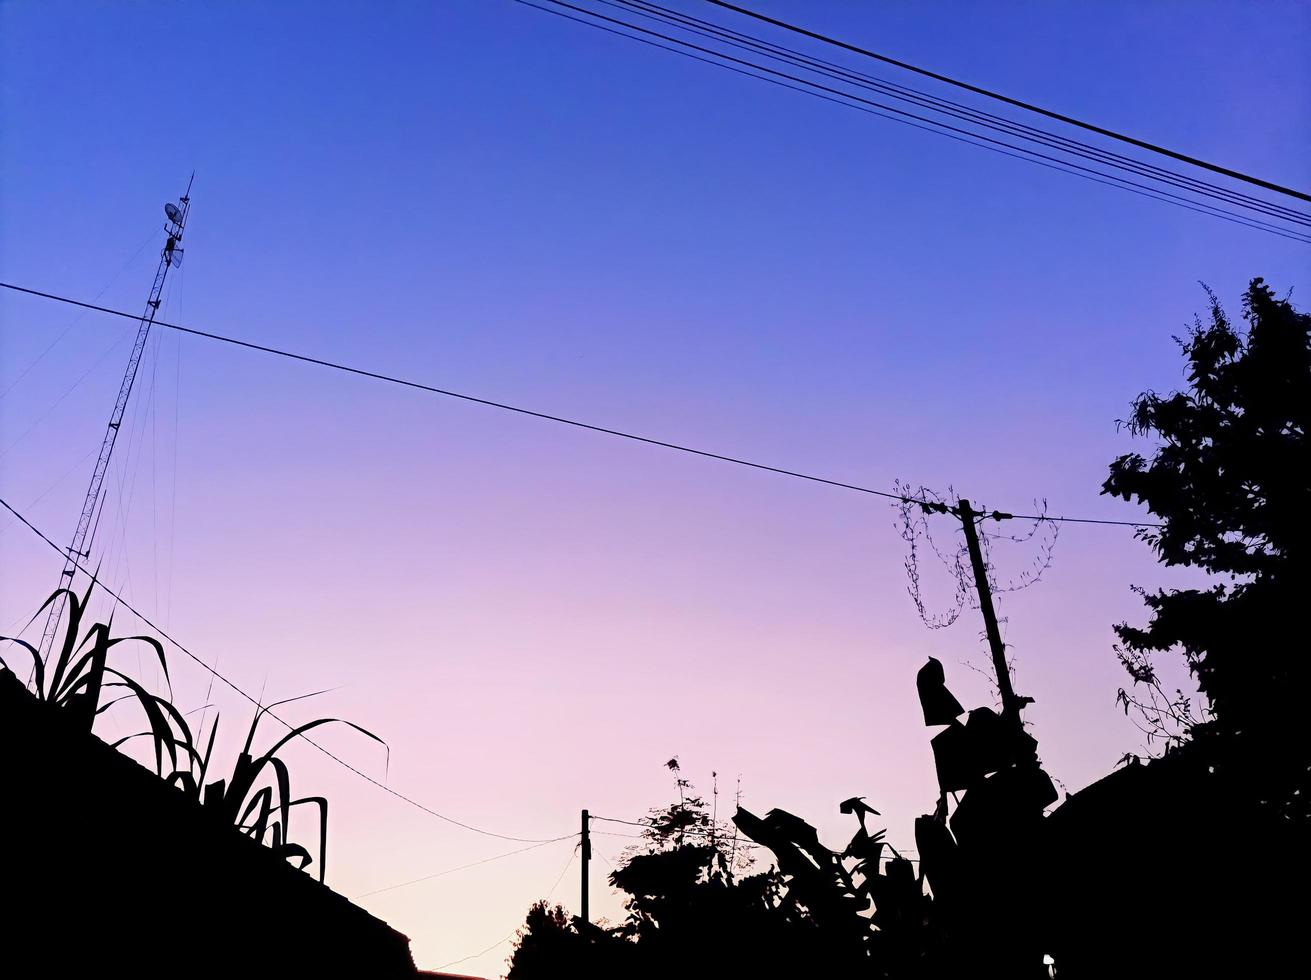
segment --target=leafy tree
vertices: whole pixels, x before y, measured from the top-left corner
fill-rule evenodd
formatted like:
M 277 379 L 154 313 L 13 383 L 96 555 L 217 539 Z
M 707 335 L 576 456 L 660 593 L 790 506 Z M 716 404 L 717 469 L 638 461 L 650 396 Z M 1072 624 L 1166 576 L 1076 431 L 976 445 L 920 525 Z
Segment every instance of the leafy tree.
M 530 909 L 512 958 L 509 980 L 569 977 L 766 976 L 926 977 L 950 962 L 941 947 L 947 937 L 913 863 L 885 842 L 885 832 L 867 824 L 878 812 L 858 796 L 841 803 L 840 812 L 853 816 L 859 825 L 848 846 L 838 853 L 821 844 L 816 829 L 795 815 L 774 808 L 760 818 L 738 806 L 731 825 L 722 824 L 671 760 L 680 797 L 675 804 L 651 810 L 642 839 L 609 878 L 613 886 L 627 893 L 625 920 L 614 927 L 586 924 L 541 901 Z M 938 818 L 922 818 L 948 837 L 948 850 L 935 849 L 935 866 L 944 870 L 937 886 L 964 895 L 948 875 L 965 873 L 973 848 L 957 848 L 946 828 L 945 802 Z M 972 812 L 972 838 L 991 835 L 988 816 L 1014 794 L 1001 780 L 993 793 L 984 790 Z M 750 847 L 772 851 L 777 866 L 751 874 Z M 978 731 L 962 729 L 961 737 L 944 751 L 965 751 L 974 761 Z M 977 908 L 963 918 L 979 919 Z
M 524 925 L 518 931 L 508 974 L 509 980 L 561 977 L 580 978 L 623 976 L 632 957 L 627 945 L 602 928 L 585 924 L 574 918 L 560 905 L 551 906 L 545 899 L 533 904 L 528 911 Z
M 1191 751 L 1212 753 L 1214 765 L 1289 818 L 1307 819 L 1311 755 L 1302 725 L 1311 670 L 1301 613 L 1311 580 L 1311 451 L 1306 438 L 1311 406 L 1311 315 L 1301 313 L 1258 278 L 1251 281 L 1241 305 L 1245 329 L 1235 327 L 1212 292 L 1209 323 L 1196 319 L 1187 338 L 1177 339 L 1188 364 L 1187 390 L 1164 396 L 1148 391 L 1135 400 L 1127 426 L 1133 436 L 1154 436 L 1159 442 L 1150 459 L 1133 452 L 1114 460 L 1102 492 L 1144 504 L 1161 526 L 1138 531 L 1167 566 L 1192 566 L 1224 579 L 1206 588 L 1139 591 L 1151 614 L 1146 626 L 1116 625 L 1120 656 L 1146 701 L 1121 693 L 1126 706 L 1139 703 L 1158 732 L 1178 722 L 1174 739 L 1192 741 Z M 1200 720 L 1194 717 L 1184 696 L 1163 699 L 1152 656 L 1179 650 L 1208 702 Z
M 649 809 L 641 833 L 641 841 L 624 852 L 625 861 L 637 856 L 682 849 L 691 844 L 704 845 L 713 851 L 710 857 L 723 873 L 733 875 L 749 870 L 754 862 L 748 847 L 739 845 L 739 834 L 733 824 L 718 817 L 718 786 L 717 773 L 712 773 L 714 788 L 711 803 L 699 794 L 691 781 L 682 775 L 680 764 L 676 755 L 663 765 L 673 774 L 678 800 L 667 805 Z
M 654 808 L 644 826 L 641 843 L 629 850 L 610 877 L 611 885 L 627 893 L 627 917 L 616 926 L 589 924 L 570 917 L 562 907 L 539 902 L 530 908 L 510 962 L 509 980 L 567 977 L 580 979 L 621 977 L 809 975 L 837 964 L 834 953 L 809 911 L 782 895 L 782 875 L 774 869 L 751 875 L 750 846 L 730 824 L 716 820 L 715 810 L 680 773 L 676 759 L 670 761 L 680 799 L 666 807 Z

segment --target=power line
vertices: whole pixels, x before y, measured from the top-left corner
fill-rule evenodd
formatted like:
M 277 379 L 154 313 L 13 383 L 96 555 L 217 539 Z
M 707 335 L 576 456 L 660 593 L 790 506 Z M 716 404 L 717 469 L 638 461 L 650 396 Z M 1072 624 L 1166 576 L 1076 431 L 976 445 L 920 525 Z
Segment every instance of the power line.
M 475 396 L 332 361 L 163 321 L 155 320 L 154 326 L 379 381 L 615 437 L 780 475 L 907 503 L 927 506 L 934 502 L 709 451 L 582 421 Z M 1164 526 L 1154 522 L 1062 517 L 1008 513 L 994 510 L 987 515 L 998 520 L 1007 519 L 1036 520 L 1143 528 Z M 0 287 L 41 298 L 77 306 L 120 317 L 135 318 L 129 313 L 6 282 L 0 282 Z
M 1 401 L 22 381 L 79 322 L 81 314 L 79 313 L 72 318 L 64 328 L 44 350 L 0 392 Z M 137 248 L 123 265 L 100 290 L 93 299 L 99 300 L 145 248 L 158 234 L 152 229 L 151 233 Z
M 879 102 L 799 76 L 742 59 L 559 0 L 548 0 L 544 2 L 679 45 L 674 48 L 525 0 L 514 0 L 522 5 L 671 52 L 839 104 L 1013 157 L 1177 206 L 1305 244 L 1311 244 L 1311 238 L 1297 231 L 1291 230 L 1112 174 Z M 733 67 L 734 64 L 767 73 L 768 77 Z M 679 48 L 687 48 L 711 57 L 702 57 Z
M 28 503 L 25 509 L 29 511 L 39 503 L 70 476 L 76 469 L 80 467 L 91 454 L 96 451 L 97 447 L 91 446 L 81 458 L 66 469 L 64 473 L 60 476 L 35 498 Z M 0 529 L 1 538 L 13 525 L 7 525 Z
M 925 125 L 869 107 L 878 103 L 859 104 L 818 91 L 807 81 L 798 86 L 766 75 L 760 75 L 722 62 L 621 31 L 525 0 L 513 0 L 522 5 L 652 47 L 818 99 L 1031 164 L 1198 213 L 1214 217 L 1304 243 L 1311 241 L 1294 233 L 1285 232 L 1263 222 L 1253 222 L 1227 211 L 1197 202 L 1191 204 L 1176 195 L 1163 196 L 1149 188 L 1108 174 L 1094 176 L 1102 172 L 1087 168 L 1071 169 L 1067 166 L 1023 154 L 1031 152 L 1020 148 L 1016 153 L 1002 147 L 1012 145 L 998 141 L 981 142 L 958 134 L 963 131 L 937 124 Z
M 850 69 L 843 66 L 646 0 L 594 0 L 728 45 L 811 71 L 969 122 L 1156 180 L 1186 190 L 1295 223 L 1311 226 L 1311 215 L 1226 187 L 1045 130 L 916 89 Z
M 448 869 L 352 896 L 354 901 L 431 880 L 543 847 L 548 844 L 580 836 L 577 832 L 530 845 L 528 846 Z
M 246 692 L 234 682 L 207 663 L 114 591 L 100 581 L 97 575 L 72 558 L 73 567 L 87 576 L 118 603 L 214 677 L 290 731 L 294 726 L 263 706 L 259 700 Z M 481 835 L 514 842 L 537 844 L 552 843 L 572 835 L 543 839 L 525 838 L 495 833 L 452 818 L 432 809 L 373 778 L 302 733 L 299 737 L 339 765 L 386 793 L 439 820 Z M 0 504 L 57 553 L 65 556 L 65 551 L 4 499 L 0 497 Z
M 682 835 L 698 836 L 707 838 L 728 840 L 727 836 L 721 833 L 702 830 L 695 828 L 670 828 L 667 832 L 662 828 L 652 823 L 612 818 L 596 815 L 592 815 L 591 819 L 601 821 L 635 827 L 653 831 L 675 837 Z M 608 836 L 618 836 L 631 837 L 635 839 L 649 839 L 643 835 L 632 835 L 608 834 Z M 761 847 L 762 845 L 739 842 L 739 846 L 752 847 Z
M 484 949 L 480 951 L 443 964 L 435 969 L 441 971 L 458 964 L 482 957 L 498 947 L 510 941 L 514 938 L 520 927 L 516 926 L 509 934 Z M 566 874 L 572 865 L 577 849 L 576 847 L 570 854 L 569 858 L 543 900 L 548 903 Z
M 729 841 L 725 835 L 692 828 L 693 829 L 670 829 L 665 836 L 692 835 Z M 661 827 L 648 823 L 593 815 L 591 819 L 652 830 L 661 831 Z M 650 839 L 645 835 L 636 835 L 599 831 L 593 831 L 599 835 L 644 840 Z M 887 842 L 888 847 L 899 857 L 917 864 L 919 859 L 903 857 L 904 855 L 915 851 L 908 849 L 899 849 Z M 773 850 L 767 846 L 738 839 L 736 846 L 751 849 Z
M 125 329 L 117 339 L 113 340 L 88 368 L 17 437 L 8 444 L 0 453 L 0 461 L 11 452 L 45 421 L 106 359 L 120 347 L 127 338 L 129 332 Z
M 622 833 L 610 831 L 595 831 L 591 831 L 592 836 L 605 836 L 616 838 L 632 840 L 647 841 L 651 839 L 648 835 Z M 692 834 L 696 836 L 712 836 L 708 834 L 696 834 L 691 830 L 669 830 L 667 836 L 678 836 L 678 834 Z M 760 848 L 764 845 L 745 842 L 739 839 L 738 847 Z M 634 826 L 642 826 L 651 829 L 657 829 L 652 826 L 624 821 L 613 821 Z M 731 843 L 732 835 L 716 835 L 717 837 Z
M 1311 195 L 1241 172 L 1218 165 L 1124 134 L 913 65 L 832 37 L 791 24 L 723 0 L 707 0 L 710 4 L 728 9 L 779 28 L 850 51 L 1019 108 L 1123 142 L 1238 180 L 1305 201 L 1311 202 Z

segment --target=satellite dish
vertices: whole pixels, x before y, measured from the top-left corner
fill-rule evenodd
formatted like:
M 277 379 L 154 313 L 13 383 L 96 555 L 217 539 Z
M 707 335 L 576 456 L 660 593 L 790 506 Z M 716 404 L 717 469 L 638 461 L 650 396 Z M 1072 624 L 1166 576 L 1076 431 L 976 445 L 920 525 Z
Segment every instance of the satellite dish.
M 182 215 L 181 211 L 174 203 L 166 203 L 164 207 L 165 213 L 169 221 L 179 225 Z
M 168 264 L 174 267 L 180 267 L 183 256 L 183 248 L 165 249 L 164 258 Z

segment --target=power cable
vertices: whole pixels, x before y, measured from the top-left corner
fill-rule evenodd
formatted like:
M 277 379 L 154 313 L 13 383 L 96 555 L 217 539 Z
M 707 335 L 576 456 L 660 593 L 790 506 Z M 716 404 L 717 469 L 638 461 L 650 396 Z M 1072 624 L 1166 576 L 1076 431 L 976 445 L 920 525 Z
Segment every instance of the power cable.
M 931 506 L 930 501 L 731 456 L 479 397 L 336 362 L 163 321 L 155 320 L 154 326 L 375 380 L 611 436 L 798 479 L 916 505 Z M 985 516 L 998 520 L 1013 519 L 1121 526 L 1136 528 L 1161 527 L 1161 523 L 1151 522 L 1018 514 L 993 510 Z M 133 314 L 1 281 L 0 287 L 45 299 L 84 307 L 115 316 L 136 319 Z
M 693 829 L 670 829 L 667 836 L 692 835 L 729 841 L 731 839 L 721 834 Z M 662 829 L 649 823 L 592 815 L 591 819 L 652 830 Z M 601 831 L 592 831 L 595 835 L 642 840 L 650 839 L 645 835 L 635 835 Z M 739 838 L 735 846 L 750 849 L 771 850 L 765 845 L 745 841 Z M 904 854 L 915 853 L 912 849 L 899 849 L 888 843 L 887 846 L 898 856 L 917 864 L 918 858 L 904 858 Z
M 515 842 L 535 844 L 552 843 L 572 835 L 553 838 L 524 838 L 492 832 L 452 818 L 430 808 L 375 779 L 344 760 L 304 734 L 300 738 L 342 767 L 386 793 L 439 820 L 484 836 Z M 101 582 L 96 575 L 74 560 L 73 567 L 86 575 L 112 598 L 181 652 L 235 692 L 289 730 L 293 730 L 294 726 L 263 706 L 259 700 L 246 692 L 234 682 L 211 666 L 115 592 Z M 0 504 L 57 553 L 63 556 L 67 553 L 4 499 L 0 497 Z
M 1185 208 L 1305 244 L 1311 244 L 1311 237 L 1166 191 L 1056 157 L 859 96 L 852 93 L 742 59 L 559 0 L 542 0 L 548 3 L 658 38 L 711 56 L 712 60 L 631 35 L 525 0 L 514 0 L 520 4 L 598 29 L 690 57 L 723 68 L 764 80 L 775 81 L 723 63 L 728 61 L 808 87 L 802 90 L 781 81 L 783 87 L 805 92 L 845 106 L 906 123 L 915 127 L 977 145 L 991 144 L 1008 157 L 1023 154 L 1020 159 L 1077 175 Z
M 1221 166 L 1133 137 L 962 81 L 890 57 L 765 15 L 723 0 L 706 0 L 710 3 L 782 29 L 853 52 L 1016 107 L 1178 160 L 1222 175 L 1305 201 L 1311 202 L 1311 195 L 1245 173 Z
M 77 324 L 81 317 L 80 313 L 73 318 L 46 348 L 0 392 L 0 400 L 6 397 L 32 370 L 38 366 L 54 347 L 58 345 Z M 92 299 L 99 300 L 137 257 L 144 248 L 157 236 L 158 232 L 152 229 L 151 233 L 136 249 L 125 263 L 105 284 Z
M 129 333 L 126 329 L 117 339 L 113 340 L 87 369 L 17 437 L 8 444 L 0 453 L 0 460 L 7 456 L 55 411 L 112 353 L 120 347 L 127 338 Z
M 1286 221 L 1311 226 L 1311 215 L 1229 188 L 992 113 L 848 68 L 663 6 L 648 0 L 594 0 L 718 42 L 808 70 L 972 123 L 1159 181 Z
M 517 849 L 466 864 L 355 895 L 352 900 L 357 900 L 417 884 L 469 869 L 543 847 L 548 844 L 580 836 L 578 832 L 570 834 Z
M 698 836 L 713 839 L 728 839 L 724 834 L 717 832 L 712 832 L 691 828 L 682 829 L 670 828 L 667 832 L 667 836 L 674 837 L 682 835 Z M 640 828 L 647 830 L 662 831 L 660 827 L 651 823 L 599 816 L 593 814 L 590 819 Z M 610 836 L 619 836 L 632 837 L 636 839 L 647 839 L 645 835 L 634 835 L 606 834 Z M 752 847 L 759 847 L 763 845 L 743 843 L 739 842 L 739 846 Z
M 498 947 L 510 941 L 514 938 L 520 927 L 516 926 L 511 932 L 501 939 L 480 951 L 443 964 L 436 968 L 439 971 L 443 971 L 452 966 L 482 957 Z M 575 847 L 545 898 L 548 903 L 571 866 L 576 855 L 577 847 Z

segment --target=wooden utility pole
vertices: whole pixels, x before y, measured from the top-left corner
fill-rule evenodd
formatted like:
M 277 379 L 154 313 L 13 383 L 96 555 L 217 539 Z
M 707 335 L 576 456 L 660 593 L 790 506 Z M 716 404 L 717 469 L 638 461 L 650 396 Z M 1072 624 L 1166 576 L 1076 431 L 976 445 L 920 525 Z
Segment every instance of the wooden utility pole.
M 580 842 L 581 864 L 581 903 L 580 918 L 585 923 L 590 923 L 589 910 L 589 864 L 591 855 L 590 832 L 590 819 L 588 810 L 584 808 L 581 812 L 581 831 Z
M 1003 643 L 1001 639 L 987 574 L 987 570 L 982 554 L 977 531 L 976 519 L 982 515 L 972 509 L 968 500 L 961 497 L 954 512 L 961 520 L 970 556 L 975 582 L 1003 707 L 1003 715 L 1018 722 L 1019 711 L 1028 700 L 1017 697 L 1012 686 Z

